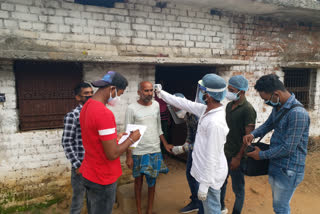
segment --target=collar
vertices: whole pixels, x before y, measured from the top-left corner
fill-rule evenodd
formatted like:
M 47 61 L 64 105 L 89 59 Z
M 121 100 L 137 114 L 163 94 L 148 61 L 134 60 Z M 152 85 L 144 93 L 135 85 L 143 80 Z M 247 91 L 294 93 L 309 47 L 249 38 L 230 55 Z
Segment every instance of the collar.
M 212 109 L 208 112 L 205 114 L 203 115 L 205 115 L 217 112 L 221 111 L 225 111 L 224 110 L 223 106 L 224 107 L 223 105 L 217 108 Z
M 241 106 L 247 102 L 246 97 L 244 97 L 244 99 L 237 105 L 240 106 Z
M 295 99 L 295 95 L 292 93 L 288 100 L 287 99 L 286 103 L 281 107 L 284 108 L 288 109 L 294 104 L 296 103 L 293 101 L 297 100 Z

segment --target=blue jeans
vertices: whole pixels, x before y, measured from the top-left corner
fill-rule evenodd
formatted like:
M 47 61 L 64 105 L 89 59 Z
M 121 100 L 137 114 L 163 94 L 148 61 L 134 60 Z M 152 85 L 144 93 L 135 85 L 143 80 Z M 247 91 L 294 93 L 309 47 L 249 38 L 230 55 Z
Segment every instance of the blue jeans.
M 83 206 L 83 204 L 85 193 L 85 188 L 83 182 L 83 178 L 81 174 L 77 174 L 76 171 L 76 169 L 72 168 L 71 175 L 71 183 L 73 191 L 72 200 L 70 210 L 70 214 L 80 214 Z
M 107 185 L 101 185 L 90 181 L 85 178 L 84 179 L 84 183 L 87 193 L 87 202 L 88 214 L 111 214 L 115 201 L 117 182 Z
M 228 175 L 221 189 L 221 205 L 222 209 L 225 208 L 225 203 L 224 203 L 226 192 L 227 183 L 228 177 L 230 174 L 232 181 L 232 188 L 235 195 L 235 201 L 232 214 L 240 214 L 242 210 L 245 197 L 245 182 L 244 175 L 240 169 L 242 167 L 239 167 L 235 170 L 231 170 L 229 169 Z M 232 160 L 228 160 L 228 167 L 231 161 Z
M 189 186 L 191 193 L 190 200 L 191 198 L 192 203 L 195 203 L 198 207 L 199 209 L 198 214 L 202 214 L 204 213 L 203 208 L 202 202 L 198 199 L 197 194 L 198 194 L 199 184 L 195 179 L 190 173 L 192 165 L 192 149 L 188 154 L 186 166 L 186 175 Z
M 206 200 L 201 203 L 203 203 L 204 213 L 207 214 L 221 214 L 220 196 L 220 190 L 216 190 L 210 187 L 209 188 L 207 198 Z
M 300 184 L 304 177 L 304 172 L 299 173 L 292 170 L 287 170 L 270 164 L 269 167 L 269 173 L 268 171 L 269 178 L 269 182 L 271 186 L 272 190 L 273 202 L 273 208 L 275 213 L 278 214 L 290 214 L 290 201 L 297 186 Z

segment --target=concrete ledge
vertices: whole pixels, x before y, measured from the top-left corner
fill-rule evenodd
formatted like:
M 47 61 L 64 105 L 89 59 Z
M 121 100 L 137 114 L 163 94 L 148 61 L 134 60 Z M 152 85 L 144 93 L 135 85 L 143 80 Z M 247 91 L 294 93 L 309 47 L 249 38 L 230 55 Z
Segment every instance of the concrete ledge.
M 177 57 L 161 57 L 127 56 L 111 56 L 107 55 L 102 52 L 96 53 L 85 52 L 48 52 L 36 51 L 2 50 L 0 53 L 0 58 L 4 59 L 37 60 L 50 60 L 69 61 L 92 62 L 99 62 L 122 63 L 128 63 L 149 64 L 178 65 L 246 65 L 250 62 L 246 60 L 239 60 L 219 58 L 199 58 Z
M 320 62 L 318 61 L 316 62 L 293 62 L 281 63 L 280 65 L 281 67 L 292 68 L 320 68 Z

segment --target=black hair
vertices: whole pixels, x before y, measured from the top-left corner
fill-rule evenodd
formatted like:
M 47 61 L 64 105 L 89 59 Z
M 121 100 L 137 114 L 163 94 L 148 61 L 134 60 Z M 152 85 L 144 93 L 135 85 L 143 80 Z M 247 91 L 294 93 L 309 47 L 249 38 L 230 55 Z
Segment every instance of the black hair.
M 81 89 L 83 88 L 87 88 L 92 86 L 91 85 L 85 82 L 82 82 L 78 84 L 74 89 L 74 93 L 75 95 L 79 95 L 81 93 Z
M 262 76 L 258 79 L 254 87 L 258 92 L 261 92 L 272 93 L 277 90 L 286 91 L 286 89 L 283 83 L 279 80 L 279 76 L 278 76 L 274 74 L 270 74 Z
M 115 72 L 115 74 L 113 78 L 112 77 L 112 82 L 109 86 L 111 85 L 116 87 L 118 89 L 125 90 L 128 85 L 128 81 L 127 80 L 124 76 L 117 72 Z

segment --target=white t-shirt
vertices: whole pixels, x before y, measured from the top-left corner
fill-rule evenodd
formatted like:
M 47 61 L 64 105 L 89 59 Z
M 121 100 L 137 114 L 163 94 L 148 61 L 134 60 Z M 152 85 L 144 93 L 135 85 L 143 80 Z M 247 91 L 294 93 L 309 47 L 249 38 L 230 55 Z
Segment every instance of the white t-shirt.
M 160 137 L 163 133 L 161 128 L 160 109 L 158 102 L 153 101 L 151 105 L 147 106 L 142 105 L 137 102 L 130 104 L 127 109 L 125 119 L 125 124 L 132 124 L 145 125 L 147 128 L 141 140 L 136 148 L 132 150 L 132 155 L 140 155 L 156 153 L 161 152 L 160 145 Z

